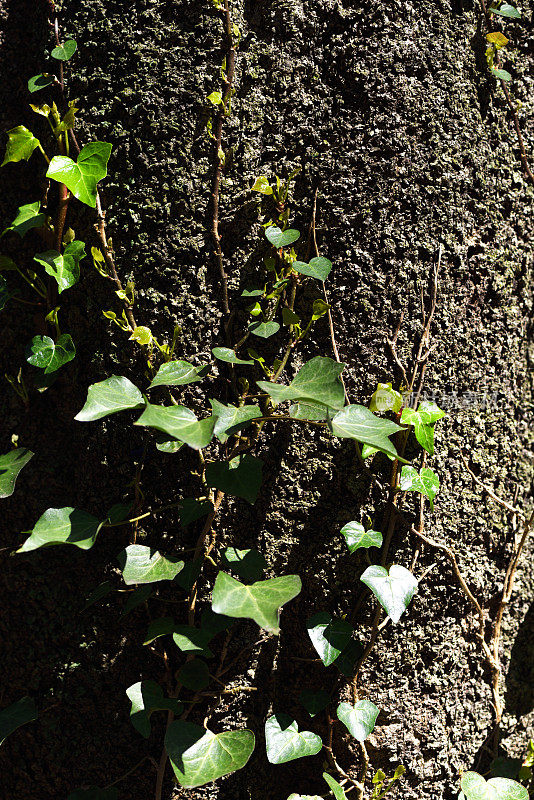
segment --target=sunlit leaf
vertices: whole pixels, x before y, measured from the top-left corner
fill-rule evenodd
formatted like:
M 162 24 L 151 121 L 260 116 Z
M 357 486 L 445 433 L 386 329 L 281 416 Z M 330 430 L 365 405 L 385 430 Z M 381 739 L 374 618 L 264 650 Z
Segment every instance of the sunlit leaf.
M 322 748 L 322 740 L 318 735 L 310 731 L 299 731 L 297 722 L 288 715 L 283 713 L 279 713 L 270 717 L 265 724 L 265 731 L 267 758 L 270 763 L 277 764 L 285 763 L 299 758 L 316 755 Z
M 401 393 L 393 389 L 391 383 L 378 383 L 377 388 L 373 394 L 370 401 L 369 406 L 370 411 L 375 412 L 384 413 L 390 411 L 394 413 L 398 413 L 403 405 L 403 399 Z
M 279 608 L 294 598 L 300 593 L 302 585 L 299 575 L 288 575 L 255 582 L 250 585 L 245 585 L 224 572 L 219 572 L 215 582 L 212 598 L 212 609 L 217 613 L 236 618 L 248 618 L 253 620 L 261 627 L 271 633 L 279 634 Z
M 252 334 L 261 338 L 269 338 L 278 332 L 280 328 L 279 322 L 271 321 L 264 322 L 260 321 L 254 321 L 249 324 L 248 329 Z
M 6 498 L 13 494 L 16 481 L 20 472 L 35 454 L 26 448 L 16 448 L 7 453 L 0 455 L 0 498 Z
M 362 742 L 366 739 L 373 730 L 380 710 L 370 700 L 364 699 L 359 701 L 354 705 L 344 702 L 339 704 L 337 711 L 338 719 L 344 724 L 355 739 Z
M 209 370 L 209 366 L 196 367 L 188 362 L 177 360 L 165 363 L 160 368 L 148 388 L 153 388 L 157 386 L 172 386 L 183 385 L 202 380 Z
M 57 45 L 51 52 L 51 57 L 57 60 L 65 61 L 69 60 L 75 53 L 77 48 L 77 42 L 73 39 L 68 39 L 61 45 Z
M 331 615 L 327 612 L 319 612 L 307 621 L 307 630 L 313 645 L 326 667 L 335 662 L 343 650 L 349 643 L 352 637 L 353 629 L 351 625 L 347 620 L 339 619 L 332 619 Z
M 398 459 L 399 457 L 395 447 L 388 437 L 403 429 L 393 421 L 376 417 L 369 409 L 362 405 L 354 404 L 345 407 L 334 416 L 331 421 L 332 433 L 337 437 L 354 439 L 359 442 L 373 447 Z
M 513 780 L 502 778 L 492 778 L 487 781 L 482 776 L 475 772 L 469 771 L 463 774 L 461 780 L 461 788 L 465 796 L 466 800 L 528 800 L 529 796 L 527 789 L 520 784 Z
M 238 574 L 241 579 L 248 581 L 256 581 L 261 579 L 268 565 L 266 559 L 259 551 L 252 549 L 248 549 L 240 550 L 234 547 L 229 547 L 224 551 L 223 558 L 223 563 L 228 567 Z
M 340 531 L 344 537 L 348 548 L 351 553 L 360 548 L 381 547 L 383 539 L 382 533 L 374 530 L 365 530 L 364 526 L 360 523 L 354 521 L 346 524 Z
M 29 536 L 17 552 L 27 552 L 42 547 L 63 544 L 71 544 L 83 550 L 91 549 L 104 522 L 86 512 L 70 507 L 64 508 L 50 508 L 40 517 Z
M 249 426 L 252 420 L 262 416 L 261 409 L 257 405 L 230 406 L 226 406 L 215 399 L 210 399 L 213 415 L 216 419 L 214 429 L 214 433 L 220 441 L 224 443 L 230 435 Z
M 269 182 L 267 177 L 262 175 L 257 178 L 251 190 L 265 195 L 273 195 L 273 190 Z
M 34 150 L 41 146 L 39 141 L 25 126 L 18 126 L 8 131 L 8 141 L 4 159 L 0 167 L 10 162 L 18 162 L 22 160 L 29 160 Z
M 257 381 L 258 387 L 269 394 L 274 402 L 279 403 L 288 400 L 302 400 L 320 404 L 335 409 L 341 409 L 345 401 L 344 389 L 339 377 L 345 366 L 327 357 L 317 356 L 306 363 L 299 371 L 288 386 L 266 381 Z
M 138 544 L 132 544 L 119 554 L 118 558 L 122 571 L 124 580 L 127 585 L 151 583 L 161 581 L 172 581 L 184 566 L 184 562 L 164 556 L 158 551 L 146 546 Z
M 367 568 L 360 579 L 371 590 L 394 624 L 398 622 L 418 589 L 418 582 L 409 570 L 399 565 L 392 565 L 389 571 L 383 567 L 374 565 Z
M 66 156 L 53 156 L 45 176 L 66 185 L 66 186 L 78 200 L 91 207 L 96 207 L 96 191 L 98 182 L 107 176 L 107 165 L 112 149 L 111 144 L 103 142 L 91 142 L 83 147 L 76 162 Z
M 216 347 L 212 349 L 213 356 L 222 362 L 244 365 L 253 365 L 255 361 L 241 359 L 236 355 L 235 351 L 229 348 L 223 347 Z
M 70 334 L 63 334 L 55 341 L 47 336 L 36 336 L 32 339 L 28 349 L 26 359 L 29 364 L 44 369 L 44 374 L 49 374 L 56 371 L 61 367 L 75 358 L 76 352 L 75 346 Z
M 113 376 L 105 380 L 91 385 L 88 390 L 87 400 L 83 408 L 74 418 L 79 421 L 94 421 L 120 411 L 125 410 L 142 408 L 145 404 L 140 390 L 130 381 L 126 378 L 121 376 Z
M 300 238 L 300 232 L 294 229 L 290 229 L 283 231 L 277 226 L 270 226 L 265 231 L 265 235 L 269 242 L 277 249 L 290 245 Z
M 198 420 L 195 414 L 189 409 L 180 405 L 166 407 L 152 404 L 147 404 L 142 415 L 134 424 L 136 425 L 154 428 L 180 441 L 197 450 L 206 447 L 212 439 L 216 418 L 212 416 L 202 420 Z
M 153 712 L 163 710 L 172 711 L 176 714 L 181 713 L 182 705 L 178 700 L 165 697 L 162 688 L 155 682 L 151 680 L 146 680 L 135 683 L 126 690 L 126 693 L 131 702 L 130 720 L 135 729 L 145 738 L 149 737 L 151 732 L 150 717 Z
M 417 411 L 410 408 L 404 408 L 402 412 L 401 419 L 402 423 L 414 426 L 414 432 L 417 440 L 426 451 L 432 456 L 434 452 L 434 426 L 435 422 L 444 417 L 445 413 L 434 402 L 424 401 L 419 404 Z
M 501 15 L 501 16 L 516 19 L 521 19 L 521 14 L 517 8 L 507 3 L 503 3 L 499 8 L 492 6 L 489 10 L 491 13 Z
M 422 468 L 419 473 L 411 466 L 405 465 L 402 469 L 400 481 L 400 491 L 418 491 L 429 499 L 431 509 L 433 509 L 435 497 L 439 491 L 439 479 L 435 472 L 431 469 L 426 467 Z
M 47 73 L 42 73 L 31 77 L 28 81 L 28 89 L 30 93 L 34 93 L 54 83 L 56 79 L 55 76 Z
M 40 212 L 41 205 L 39 201 L 19 207 L 17 215 L 10 226 L 5 229 L 2 234 L 3 235 L 9 231 L 14 231 L 22 238 L 31 228 L 39 228 L 43 226 L 46 219 L 46 215 Z
M 332 267 L 332 263 L 330 260 L 323 257 L 317 257 L 311 259 L 309 263 L 298 261 L 294 261 L 291 265 L 294 270 L 301 274 L 318 279 L 323 282 L 327 279 Z
M 335 800 L 347 800 L 347 797 L 343 788 L 338 781 L 328 774 L 329 773 L 324 772 L 323 777 L 326 782 L 334 795 Z
M 59 293 L 71 287 L 79 280 L 80 272 L 79 262 L 85 257 L 84 243 L 80 241 L 73 241 L 65 247 L 63 255 L 54 250 L 36 254 L 34 260 L 43 265 L 47 273 L 57 281 Z

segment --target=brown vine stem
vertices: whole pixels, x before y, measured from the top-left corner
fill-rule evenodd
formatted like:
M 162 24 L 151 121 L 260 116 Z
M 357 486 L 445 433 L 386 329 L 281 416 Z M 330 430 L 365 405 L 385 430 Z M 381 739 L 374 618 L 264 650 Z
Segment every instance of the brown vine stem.
M 496 502 L 514 514 L 524 519 L 524 515 L 520 510 L 497 495 L 493 490 L 493 489 L 481 481 L 474 473 L 471 469 L 464 455 L 462 453 L 461 459 L 466 469 L 475 483 L 479 486 Z

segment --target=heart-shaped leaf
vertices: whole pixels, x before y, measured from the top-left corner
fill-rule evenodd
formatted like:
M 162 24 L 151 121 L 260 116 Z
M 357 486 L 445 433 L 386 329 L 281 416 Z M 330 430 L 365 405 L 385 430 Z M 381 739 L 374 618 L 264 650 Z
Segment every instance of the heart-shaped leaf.
M 378 418 L 367 408 L 361 405 L 355 404 L 345 407 L 335 415 L 331 421 L 332 433 L 337 437 L 354 439 L 359 442 L 369 445 L 385 453 L 401 460 L 393 444 L 388 437 L 403 429 L 398 425 L 390 420 Z
M 373 730 L 380 710 L 370 700 L 364 699 L 359 701 L 354 705 L 345 702 L 338 705 L 337 712 L 338 719 L 344 724 L 355 739 L 362 742 L 366 739 Z
M 251 190 L 265 195 L 273 195 L 273 189 L 270 184 L 267 177 L 262 175 L 257 178 Z
M 261 408 L 255 405 L 244 405 L 239 407 L 231 406 L 226 406 L 214 399 L 210 399 L 213 415 L 216 419 L 214 429 L 214 433 L 221 442 L 227 441 L 228 437 L 233 434 L 249 425 L 251 420 L 262 416 Z
M 250 549 L 240 550 L 234 547 L 227 547 L 223 556 L 223 562 L 234 571 L 244 580 L 249 581 L 256 581 L 261 579 L 268 565 L 264 556 L 258 550 Z
M 56 80 L 55 76 L 47 73 L 42 73 L 31 77 L 28 81 L 28 89 L 30 93 L 34 93 L 54 83 Z
M 4 742 L 6 738 L 18 728 L 23 725 L 36 719 L 38 715 L 35 703 L 32 698 L 25 696 L 18 701 L 5 708 L 0 711 L 0 746 Z
M 493 7 L 493 6 L 489 9 L 490 13 L 500 15 L 504 17 L 519 19 L 521 18 L 521 14 L 516 8 L 511 5 L 507 3 L 503 3 L 499 8 Z
M 131 702 L 130 720 L 135 729 L 145 738 L 149 737 L 151 732 L 150 715 L 155 711 L 165 710 L 172 711 L 176 714 L 181 713 L 182 705 L 178 700 L 165 697 L 162 688 L 155 682 L 151 680 L 136 682 L 125 691 Z
M 120 411 L 131 409 L 136 409 L 146 406 L 141 392 L 130 380 L 121 376 L 113 376 L 105 380 L 89 386 L 86 404 L 74 418 L 79 421 L 94 421 Z
M 323 743 L 319 736 L 309 731 L 299 731 L 297 722 L 288 715 L 283 713 L 279 713 L 270 717 L 265 724 L 265 731 L 267 758 L 270 763 L 277 764 L 285 763 L 299 758 L 316 755 L 322 749 Z
M 375 531 L 370 529 L 366 531 L 361 523 L 354 521 L 346 524 L 340 531 L 344 537 L 348 548 L 351 553 L 360 548 L 381 547 L 383 540 L 382 532 Z
M 253 365 L 255 361 L 241 359 L 236 355 L 235 351 L 229 348 L 223 347 L 216 347 L 211 350 L 215 358 L 221 361 L 228 363 L 244 365 Z
M 335 800 L 347 800 L 347 797 L 343 788 L 338 781 L 333 778 L 332 776 L 325 772 L 323 773 L 323 777 L 326 782 L 334 795 Z
M 331 665 L 338 658 L 342 651 L 349 643 L 352 637 L 353 629 L 348 621 L 341 619 L 337 620 L 332 618 L 330 614 L 326 612 L 320 612 L 307 621 L 307 630 L 313 645 L 321 658 L 325 666 Z
M 430 506 L 432 510 L 434 505 L 433 501 L 439 490 L 439 479 L 432 469 L 425 467 L 418 473 L 416 469 L 411 466 L 405 465 L 402 469 L 400 481 L 400 487 L 401 491 L 415 491 L 419 492 L 428 498 L 430 502 Z
M 311 277 L 315 278 L 323 282 L 327 279 L 332 267 L 332 262 L 324 257 L 316 257 L 311 259 L 309 263 L 297 261 L 293 262 L 291 266 L 299 273 Z
M 310 715 L 312 718 L 325 709 L 329 703 L 331 698 L 327 691 L 321 690 L 315 691 L 306 689 L 301 691 L 299 697 L 299 701 Z
M 0 167 L 10 162 L 18 162 L 22 160 L 29 160 L 34 150 L 41 146 L 39 141 L 25 126 L 18 126 L 8 131 L 8 141 L 4 159 Z
M 96 206 L 96 191 L 98 182 L 107 175 L 107 165 L 112 149 L 111 144 L 103 142 L 93 142 L 84 146 L 79 154 L 76 162 L 66 156 L 53 156 L 45 176 L 66 185 L 77 199 L 93 208 Z
M 16 552 L 27 552 L 42 547 L 63 544 L 71 544 L 83 550 L 91 549 L 104 522 L 86 512 L 70 507 L 63 508 L 51 508 L 44 512 L 37 522 L 28 538 Z
M 317 356 L 305 364 L 299 371 L 290 384 L 286 386 L 266 381 L 257 381 L 258 387 L 269 394 L 274 402 L 279 403 L 288 400 L 308 400 L 335 409 L 341 409 L 345 401 L 344 389 L 339 377 L 345 366 L 327 357 Z
M 31 459 L 35 453 L 25 448 L 17 448 L 5 454 L 0 455 L 0 498 L 6 498 L 13 494 L 16 481 L 19 474 L 22 469 Z
M 55 343 L 49 336 L 35 336 L 30 343 L 26 359 L 29 364 L 44 369 L 45 374 L 49 374 L 56 371 L 61 367 L 75 358 L 76 352 L 75 346 L 70 334 L 62 334 Z
M 394 624 L 398 623 L 402 615 L 407 608 L 418 587 L 418 582 L 409 570 L 399 565 L 391 565 L 389 572 L 383 567 L 374 565 L 367 568 L 360 579 L 371 590 Z
M 250 504 L 254 504 L 258 496 L 261 486 L 263 460 L 247 454 L 235 458 L 228 462 L 216 462 L 206 465 L 206 481 L 208 486 L 247 500 Z
M 147 404 L 142 416 L 133 424 L 154 428 L 180 441 L 197 450 L 206 447 L 212 439 L 216 418 L 212 416 L 199 421 L 194 413 L 189 409 L 183 406 L 173 406 L 165 407 L 151 404 Z
M 153 582 L 173 580 L 184 567 L 184 562 L 165 557 L 156 550 L 144 545 L 132 544 L 119 554 L 118 558 L 123 574 L 123 579 L 127 585 L 153 583 Z
M 279 323 L 272 321 L 263 322 L 259 321 L 254 321 L 249 324 L 248 329 L 253 335 L 266 339 L 271 337 L 279 331 L 280 327 Z
M 205 662 L 197 658 L 186 662 L 180 669 L 177 674 L 177 680 L 186 688 L 194 691 L 198 691 L 207 687 L 210 682 L 210 676 L 208 667 Z
M 46 272 L 57 281 L 59 293 L 71 287 L 79 280 L 80 272 L 79 262 L 85 257 L 84 243 L 80 241 L 73 241 L 65 247 L 63 256 L 54 250 L 36 254 L 34 260 L 44 266 Z
M 254 734 L 248 730 L 229 731 L 217 734 L 187 721 L 180 720 L 171 723 L 165 736 L 165 747 L 168 754 L 178 782 L 186 788 L 194 788 L 212 782 L 245 766 L 254 750 L 255 740 Z
M 2 236 L 9 231 L 14 231 L 22 238 L 31 228 L 39 228 L 43 226 L 46 219 L 46 215 L 40 212 L 40 201 L 19 207 L 17 215 L 10 226 L 3 231 Z
M 253 620 L 261 627 L 271 633 L 279 634 L 279 609 L 299 594 L 302 586 L 300 577 L 296 575 L 290 575 L 259 581 L 246 586 L 226 573 L 219 572 L 214 585 L 212 597 L 212 609 L 217 613 L 236 618 L 248 618 Z
M 56 46 L 51 52 L 52 58 L 63 61 L 67 61 L 73 56 L 76 51 L 77 47 L 76 41 L 72 39 L 68 39 L 61 45 Z
M 265 231 L 265 235 L 269 242 L 277 249 L 279 249 L 292 244 L 300 238 L 300 232 L 294 229 L 290 229 L 283 231 L 277 226 L 270 226 Z
M 384 413 L 390 411 L 394 413 L 398 413 L 402 407 L 403 403 L 403 398 L 400 392 L 393 389 L 391 383 L 378 383 L 377 389 L 373 394 L 368 408 L 373 412 L 377 412 Z
M 520 784 L 513 780 L 502 778 L 492 778 L 487 782 L 482 776 L 475 772 L 469 771 L 463 774 L 461 780 L 461 788 L 465 796 L 466 800 L 528 800 L 529 796 L 527 789 Z
M 188 362 L 177 360 L 165 363 L 159 369 L 156 375 L 150 384 L 149 389 L 159 386 L 172 386 L 183 385 L 202 380 L 209 370 L 209 366 L 196 367 Z
M 434 402 L 426 401 L 422 401 L 419 405 L 417 411 L 410 408 L 404 408 L 402 412 L 401 419 L 402 423 L 414 426 L 414 432 L 417 440 L 428 453 L 432 455 L 434 451 L 434 423 L 445 416 L 445 412 L 440 409 Z
M 118 790 L 115 788 L 111 788 L 105 789 L 94 786 L 88 789 L 79 789 L 69 794 L 67 800 L 118 800 Z

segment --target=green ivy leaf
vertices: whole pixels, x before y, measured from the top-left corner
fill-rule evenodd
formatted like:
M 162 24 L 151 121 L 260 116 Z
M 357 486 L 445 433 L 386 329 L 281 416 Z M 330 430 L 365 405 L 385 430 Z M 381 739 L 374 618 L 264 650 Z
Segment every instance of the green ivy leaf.
M 212 511 L 214 505 L 208 500 L 198 500 L 195 498 L 184 498 L 181 502 L 178 512 L 181 525 L 184 527 L 201 518 Z
M 160 552 L 144 545 L 134 544 L 129 546 L 119 554 L 118 558 L 122 571 L 124 580 L 127 585 L 138 584 L 146 584 L 161 581 L 172 581 L 184 566 L 185 562 L 163 556 Z
M 86 256 L 85 251 L 85 244 L 80 241 L 73 241 L 65 247 L 63 255 L 54 250 L 36 254 L 34 260 L 44 266 L 46 272 L 57 281 L 59 293 L 73 286 L 79 280 L 80 272 L 79 262 Z
M 209 487 L 218 489 L 228 494 L 245 499 L 249 504 L 254 504 L 258 496 L 262 482 L 262 471 L 263 461 L 249 454 L 238 456 L 230 461 L 209 463 L 206 467 L 206 482 Z
M 212 658 L 213 654 L 208 645 L 214 635 L 211 630 L 182 625 L 183 626 L 175 626 L 173 633 L 173 641 L 182 652 L 188 652 L 197 653 L 207 658 Z
M 254 733 L 248 730 L 229 731 L 217 734 L 187 721 L 180 720 L 171 723 L 165 736 L 165 746 L 178 782 L 186 788 L 194 788 L 212 782 L 245 766 L 253 752 L 255 743 Z
M 216 613 L 235 618 L 248 618 L 253 620 L 261 627 L 271 633 L 279 634 L 279 608 L 294 598 L 300 593 L 302 585 L 299 575 L 288 575 L 255 582 L 250 585 L 245 585 L 224 572 L 219 572 L 216 579 L 212 596 L 212 608 Z
M 299 371 L 290 384 L 286 386 L 266 381 L 257 381 L 258 387 L 269 394 L 275 403 L 280 403 L 289 400 L 302 400 L 321 404 L 330 408 L 337 409 L 342 409 L 345 401 L 344 389 L 339 377 L 345 366 L 330 358 L 318 356 L 308 361 Z
M 172 406 L 166 407 L 151 404 L 147 404 L 142 415 L 134 424 L 140 426 L 144 426 L 154 428 L 186 444 L 192 448 L 198 450 L 207 446 L 213 437 L 213 431 L 216 420 L 213 416 L 199 421 L 193 411 L 183 406 Z
M 319 612 L 309 619 L 307 623 L 308 634 L 311 640 L 313 645 L 325 666 L 329 666 L 334 663 L 344 649 L 349 643 L 352 637 L 353 629 L 348 621 L 341 619 L 333 619 L 328 612 Z
M 323 774 L 323 778 L 326 782 L 334 795 L 335 800 L 347 800 L 347 797 L 343 788 L 332 776 L 325 772 Z
M 49 336 L 36 336 L 32 339 L 28 349 L 26 359 L 29 364 L 44 369 L 44 374 L 49 374 L 56 371 L 61 367 L 75 358 L 76 352 L 75 346 L 70 334 L 62 334 L 55 343 Z
M 259 551 L 252 549 L 248 549 L 240 550 L 234 547 L 227 547 L 223 555 L 223 563 L 228 567 L 238 574 L 241 579 L 248 581 L 256 581 L 262 578 L 268 565 L 266 559 Z
M 305 689 L 300 692 L 299 701 L 310 715 L 312 718 L 325 709 L 329 703 L 331 698 L 327 691 L 321 690 L 316 691 Z
M 33 452 L 25 448 L 16 448 L 7 453 L 0 455 L 0 498 L 6 498 L 13 494 L 17 477 L 26 464 L 30 461 L 34 454 Z
M 93 384 L 89 388 L 86 402 L 84 406 L 74 419 L 81 421 L 94 421 L 123 410 L 138 409 L 146 406 L 141 392 L 130 380 L 121 376 L 112 376 L 106 380 Z
M 210 682 L 210 676 L 208 667 L 205 662 L 197 658 L 185 663 L 178 672 L 177 679 L 185 688 L 195 691 L 201 690 L 207 687 Z
M 115 788 L 102 789 L 94 786 L 88 789 L 79 789 L 69 794 L 67 800 L 117 800 L 118 796 L 118 790 Z
M 304 400 L 291 405 L 289 411 L 289 416 L 292 418 L 320 421 L 328 419 L 328 408 L 322 404 Z
M 68 39 L 61 45 L 57 46 L 52 50 L 51 55 L 54 59 L 63 61 L 67 61 L 73 56 L 76 51 L 77 47 L 77 42 L 73 39 Z
M 363 645 L 359 640 L 351 639 L 348 645 L 344 648 L 339 656 L 334 663 L 338 670 L 347 677 L 351 677 L 353 675 L 355 666 L 363 654 L 365 649 Z
M 270 226 L 265 231 L 265 235 L 268 241 L 277 249 L 279 249 L 292 244 L 300 238 L 300 232 L 294 229 L 290 229 L 283 231 L 277 226 Z
M 378 418 L 367 408 L 361 405 L 355 404 L 345 407 L 335 415 L 331 421 L 332 432 L 334 436 L 353 439 L 364 444 L 369 445 L 385 453 L 401 460 L 393 444 L 388 437 L 401 430 L 400 426 L 390 420 Z
M 320 796 L 314 795 L 315 796 L 308 795 L 304 795 L 293 793 L 288 797 L 288 800 L 322 800 L 324 799 Z
M 14 231 L 22 238 L 31 228 L 39 228 L 43 226 L 46 220 L 46 215 L 40 212 L 40 201 L 36 202 L 19 207 L 17 215 L 12 224 L 3 231 L 2 236 L 9 231 Z
M 504 3 L 498 8 L 492 6 L 489 10 L 491 13 L 499 15 L 510 18 L 519 19 L 521 18 L 521 14 L 518 9 L 508 3 Z
M 461 780 L 461 788 L 464 793 L 467 800 L 528 800 L 529 796 L 527 789 L 515 781 L 504 778 L 492 778 L 487 782 L 482 776 L 475 772 L 469 771 L 463 774 Z
M 152 619 L 149 625 L 147 633 L 143 641 L 143 645 L 147 645 L 151 643 L 162 636 L 173 634 L 176 628 L 174 619 L 167 617 Z
M 29 537 L 16 552 L 28 552 L 42 547 L 63 544 L 71 544 L 81 549 L 86 550 L 92 547 L 103 524 L 100 520 L 88 513 L 71 507 L 49 508 L 38 520 Z
M 268 718 L 265 724 L 265 731 L 267 758 L 271 764 L 282 764 L 300 758 L 316 755 L 322 748 L 323 744 L 321 738 L 316 734 L 310 731 L 299 731 L 297 722 L 288 715 L 283 713 L 278 713 Z
M 206 99 L 214 105 L 219 105 L 222 103 L 223 99 L 222 93 L 219 91 L 215 91 L 208 95 Z
M 351 553 L 354 552 L 360 548 L 381 547 L 383 540 L 382 533 L 374 530 L 365 530 L 363 524 L 353 521 L 346 524 L 340 531 L 344 537 L 348 548 Z
M 146 602 L 153 593 L 154 589 L 150 584 L 140 586 L 135 590 L 129 594 L 122 610 L 121 617 L 124 617 L 137 607 Z
M 434 507 L 434 499 L 439 491 L 439 478 L 432 469 L 425 467 L 418 473 L 416 469 L 411 466 L 403 466 L 400 481 L 400 491 L 418 491 L 429 499 L 432 511 Z
M 18 728 L 23 725 L 38 718 L 35 701 L 27 695 L 18 701 L 5 708 L 0 711 L 0 746 L 4 742 L 6 738 Z
M 417 411 L 410 408 L 404 408 L 401 417 L 401 422 L 409 425 L 413 425 L 416 438 L 420 445 L 432 456 L 434 452 L 434 426 L 435 422 L 444 417 L 445 413 L 434 402 L 424 401 L 419 404 Z
M 126 689 L 126 694 L 131 701 L 130 720 L 133 726 L 144 738 L 148 738 L 151 732 L 150 717 L 153 712 L 163 710 L 172 711 L 176 714 L 180 713 L 183 707 L 181 703 L 175 699 L 165 697 L 162 688 L 155 682 L 151 680 L 146 680 L 135 683 Z
M 325 282 L 332 268 L 332 263 L 330 260 L 323 257 L 317 257 L 311 259 L 309 263 L 297 261 L 293 262 L 291 267 L 299 273 L 319 280 Z
M 246 405 L 238 407 L 232 406 L 226 406 L 214 399 L 210 399 L 213 415 L 216 419 L 214 429 L 214 434 L 222 443 L 226 442 L 229 436 L 244 428 L 248 427 L 252 420 L 262 416 L 261 409 L 255 405 Z
M 267 177 L 262 175 L 257 178 L 251 190 L 265 195 L 273 195 L 273 190 L 271 186 Z
M 388 383 L 379 383 L 375 392 L 373 394 L 369 406 L 370 411 L 384 413 L 389 411 L 394 413 L 398 413 L 402 407 L 403 403 L 402 395 L 397 391 L 392 388 L 392 382 Z
M 54 83 L 56 80 L 55 76 L 47 73 L 42 73 L 31 77 L 28 81 L 28 89 L 30 93 L 34 93 Z
M 188 362 L 177 360 L 165 363 L 160 368 L 148 388 L 150 389 L 159 386 L 172 386 L 183 385 L 202 380 L 206 375 L 209 370 L 209 366 L 196 367 Z
M 53 156 L 45 176 L 66 185 L 77 199 L 95 209 L 96 204 L 96 191 L 98 182 L 107 175 L 107 165 L 112 149 L 111 144 L 97 141 L 85 145 L 79 154 L 76 162 L 66 156 Z
M 211 350 L 215 358 L 221 361 L 228 363 L 244 365 L 254 365 L 254 361 L 241 359 L 236 355 L 235 351 L 229 348 L 223 347 L 216 347 Z
M 497 68 L 491 67 L 491 72 L 496 79 L 507 82 L 511 82 L 512 78 L 511 74 L 507 71 L 503 69 L 499 69 Z
M 22 160 L 29 160 L 34 150 L 41 146 L 39 141 L 25 126 L 18 126 L 8 131 L 8 140 L 4 160 L 0 166 L 3 166 L 10 162 L 18 162 Z
M 249 332 L 258 337 L 266 339 L 271 337 L 279 331 L 280 327 L 279 323 L 272 321 L 263 322 L 253 321 L 248 326 Z
M 389 572 L 383 567 L 374 565 L 367 568 L 360 579 L 373 593 L 394 624 L 398 623 L 402 615 L 407 608 L 418 588 L 418 582 L 409 570 L 399 565 L 391 565 Z
M 338 705 L 337 712 L 337 717 L 347 728 L 353 737 L 358 741 L 363 742 L 373 730 L 380 710 L 370 700 L 364 699 L 359 701 L 354 705 L 345 702 Z

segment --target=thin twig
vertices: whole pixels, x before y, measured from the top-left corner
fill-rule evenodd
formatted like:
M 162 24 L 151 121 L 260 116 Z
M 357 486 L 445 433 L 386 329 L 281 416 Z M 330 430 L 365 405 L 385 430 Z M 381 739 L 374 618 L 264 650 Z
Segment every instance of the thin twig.
M 523 513 L 517 508 L 500 497 L 487 485 L 482 482 L 473 472 L 463 454 L 462 453 L 461 459 L 466 469 L 474 481 L 478 485 L 496 502 L 522 519 L 525 518 Z

